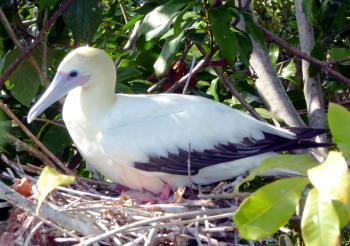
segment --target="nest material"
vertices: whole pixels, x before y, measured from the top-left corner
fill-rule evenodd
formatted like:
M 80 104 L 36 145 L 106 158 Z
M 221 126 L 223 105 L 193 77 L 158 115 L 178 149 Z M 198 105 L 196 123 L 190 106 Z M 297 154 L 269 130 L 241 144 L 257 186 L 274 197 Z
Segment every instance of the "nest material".
M 232 216 L 238 204 L 242 200 L 242 196 L 233 198 L 232 191 L 237 181 L 223 182 L 215 185 L 201 187 L 195 194 L 189 189 L 179 189 L 168 202 L 153 204 L 140 204 L 135 201 L 133 191 L 115 195 L 115 187 L 108 183 L 101 182 L 97 185 L 90 184 L 91 192 L 81 191 L 76 188 L 70 188 L 60 187 L 49 195 L 39 212 L 39 216 L 35 216 L 36 199 L 32 197 L 25 197 L 4 184 L 0 186 L 0 196 L 15 205 L 10 211 L 10 216 L 7 222 L 5 231 L 0 238 L 0 245 L 119 245 L 228 245 L 251 244 L 253 243 L 241 240 L 232 220 Z M 33 184 L 36 179 L 30 178 Z M 7 178 L 11 177 L 8 173 Z

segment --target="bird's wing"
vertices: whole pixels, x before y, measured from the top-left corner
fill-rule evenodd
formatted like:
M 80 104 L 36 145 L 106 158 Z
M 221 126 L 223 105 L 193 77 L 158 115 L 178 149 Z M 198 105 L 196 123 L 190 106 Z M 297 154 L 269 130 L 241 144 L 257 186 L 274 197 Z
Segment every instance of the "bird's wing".
M 186 104 L 176 105 L 169 104 L 164 108 L 160 107 L 157 112 L 148 115 L 135 110 L 136 116 L 132 120 L 128 119 L 126 124 L 117 124 L 117 126 L 110 126 L 102 132 L 100 142 L 102 150 L 109 156 L 120 163 L 150 172 L 161 172 L 186 175 L 188 171 L 188 157 L 190 161 L 192 174 L 195 174 L 202 168 L 220 163 L 231 161 L 279 149 L 294 137 L 293 133 L 288 133 L 256 120 L 239 111 L 230 108 L 224 105 L 208 100 L 196 100 L 188 100 Z M 142 112 L 147 112 L 147 107 L 145 103 Z M 129 113 L 130 118 L 133 113 Z

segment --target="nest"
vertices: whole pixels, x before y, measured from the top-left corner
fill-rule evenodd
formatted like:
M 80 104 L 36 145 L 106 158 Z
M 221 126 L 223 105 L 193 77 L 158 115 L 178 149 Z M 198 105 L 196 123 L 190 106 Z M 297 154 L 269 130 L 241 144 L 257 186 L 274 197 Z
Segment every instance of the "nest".
M 120 193 L 116 192 L 115 185 L 107 182 L 85 180 L 82 186 L 68 187 L 60 187 L 49 195 L 44 204 L 40 207 L 39 214 L 35 214 L 36 205 L 35 188 L 36 179 L 31 176 L 18 165 L 8 162 L 12 166 L 1 176 L 14 181 L 16 176 L 22 177 L 22 181 L 17 183 L 14 190 L 2 182 L 0 186 L 0 197 L 4 198 L 13 205 L 3 234 L 0 239 L 0 245 L 139 245 L 226 245 L 253 244 L 239 239 L 239 234 L 232 220 L 233 213 L 245 195 L 233 197 L 232 192 L 237 180 L 201 187 L 197 190 L 180 188 L 167 202 L 159 200 L 153 204 L 142 204 L 134 199 L 142 193 L 130 191 Z M 30 186 L 32 194 L 26 194 L 21 188 Z M 151 195 L 144 192 L 141 195 Z

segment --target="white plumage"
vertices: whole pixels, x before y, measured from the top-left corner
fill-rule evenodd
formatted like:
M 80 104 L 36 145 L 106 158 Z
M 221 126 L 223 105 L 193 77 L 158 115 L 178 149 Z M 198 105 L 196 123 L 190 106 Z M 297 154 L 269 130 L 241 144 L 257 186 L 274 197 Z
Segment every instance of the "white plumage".
M 274 150 L 282 150 L 282 145 L 286 144 L 285 149 L 296 148 L 297 140 L 304 136 L 311 137 L 321 132 L 300 131 L 299 135 L 288 130 L 280 129 L 256 120 L 241 112 L 219 103 L 201 97 L 173 94 L 147 95 L 114 94 L 116 73 L 113 61 L 102 50 L 86 47 L 81 47 L 69 53 L 61 63 L 52 84 L 29 112 L 28 123 L 58 99 L 68 93 L 63 108 L 63 118 L 70 134 L 79 151 L 89 164 L 113 181 L 134 189 L 150 191 L 154 193 L 160 193 L 165 183 L 170 184 L 174 189 L 180 186 L 187 186 L 189 181 L 187 174 L 187 160 L 189 156 L 192 169 L 192 182 L 199 184 L 207 184 L 236 176 L 259 165 L 265 157 L 272 154 Z

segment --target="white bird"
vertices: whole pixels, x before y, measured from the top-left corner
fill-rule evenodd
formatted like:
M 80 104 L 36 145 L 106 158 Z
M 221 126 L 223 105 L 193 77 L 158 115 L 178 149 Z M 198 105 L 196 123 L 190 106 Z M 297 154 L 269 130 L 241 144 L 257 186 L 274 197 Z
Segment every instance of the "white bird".
M 180 186 L 189 186 L 188 167 L 188 157 L 191 169 L 191 179 L 193 183 L 204 185 L 234 177 L 258 166 L 263 159 L 277 151 L 320 146 L 320 145 L 306 139 L 325 132 L 323 130 L 306 128 L 295 130 L 281 129 L 255 119 L 244 113 L 217 102 L 201 97 L 175 94 L 139 95 L 115 94 L 116 70 L 112 59 L 102 50 L 89 47 L 80 47 L 69 53 L 62 61 L 50 86 L 29 112 L 28 121 L 30 123 L 49 106 L 68 93 L 63 108 L 63 119 L 74 142 L 82 155 L 88 163 L 112 181 L 136 190 L 146 190 L 157 194 L 161 192 L 166 185 L 170 185 L 173 190 Z

